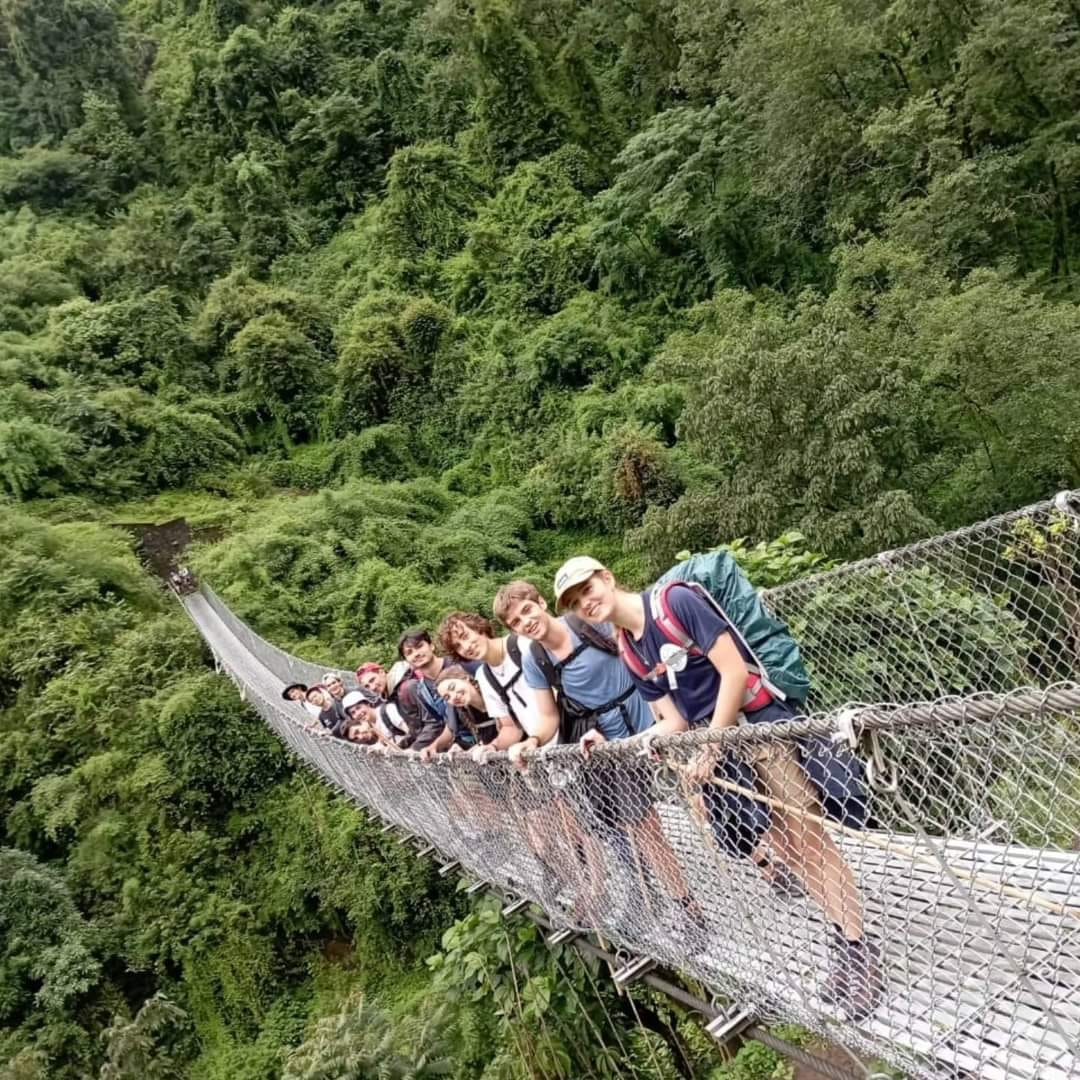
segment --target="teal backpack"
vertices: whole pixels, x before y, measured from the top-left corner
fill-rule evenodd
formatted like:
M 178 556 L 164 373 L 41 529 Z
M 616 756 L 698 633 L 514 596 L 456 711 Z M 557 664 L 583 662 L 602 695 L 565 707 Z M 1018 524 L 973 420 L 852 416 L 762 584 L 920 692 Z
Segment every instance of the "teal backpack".
M 812 686 L 798 647 L 786 624 L 769 613 L 759 595 L 730 552 L 716 551 L 694 556 L 672 568 L 651 588 L 649 601 L 653 618 L 662 633 L 682 648 L 696 648 L 665 600 L 671 587 L 686 584 L 709 600 L 747 647 L 764 687 L 776 696 L 778 690 L 794 713 L 803 712 Z M 850 828 L 861 829 L 872 823 L 864 764 L 851 750 L 824 737 L 799 739 L 801 763 L 820 794 L 825 815 Z M 624 660 L 628 661 L 629 651 L 623 650 Z
M 680 636 L 678 623 L 665 602 L 667 587 L 678 582 L 691 584 L 710 600 L 718 612 L 742 639 L 753 657 L 767 686 L 780 693 L 795 711 L 805 706 L 811 686 L 799 649 L 786 624 L 768 612 L 758 592 L 729 552 L 719 550 L 696 555 L 672 568 L 657 581 L 650 593 L 653 614 L 660 629 L 674 642 L 681 645 L 680 637 L 688 639 L 684 629 Z

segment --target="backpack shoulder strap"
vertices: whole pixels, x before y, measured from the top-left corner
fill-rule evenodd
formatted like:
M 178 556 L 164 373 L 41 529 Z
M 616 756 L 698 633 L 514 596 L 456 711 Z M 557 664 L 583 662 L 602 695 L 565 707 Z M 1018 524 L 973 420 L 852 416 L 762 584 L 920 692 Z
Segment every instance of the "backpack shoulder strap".
M 514 634 L 510 634 L 507 638 L 506 643 L 506 652 L 520 671 L 522 664 L 522 655 L 520 641 L 518 635 Z
M 649 670 L 635 648 L 628 632 L 620 627 L 618 634 L 618 643 L 621 658 L 631 674 L 641 679 L 646 679 L 649 675 Z
M 439 708 L 434 682 L 426 678 L 417 680 L 417 696 L 423 708 L 436 720 L 441 719 L 445 720 L 446 711 Z
M 529 652 L 536 664 L 544 675 L 549 687 L 555 691 L 561 691 L 561 669 L 557 667 L 545 648 L 538 641 L 530 641 L 528 645 Z
M 508 687 L 503 685 L 496 676 L 490 664 L 486 662 L 481 665 L 480 671 L 488 685 L 492 688 L 507 707 L 513 716 L 513 710 Z
M 615 641 L 596 627 L 586 622 L 575 615 L 569 613 L 566 617 L 567 624 L 581 640 L 597 650 L 613 655 L 618 655 L 618 647 Z
M 654 619 L 668 638 L 697 656 L 703 651 L 695 645 L 671 608 L 667 598 L 671 589 L 677 586 L 689 588 L 704 600 L 726 623 L 729 631 L 741 644 L 749 658 L 746 663 L 750 674 L 759 676 L 770 693 L 781 700 L 786 700 L 786 695 L 769 680 L 764 666 L 742 631 L 716 598 L 699 582 L 672 582 L 665 586 L 659 601 L 661 614 L 659 618 L 654 614 Z
M 694 588 L 693 584 L 682 582 L 670 582 L 655 585 L 650 592 L 650 613 L 655 624 L 669 641 L 691 654 L 700 655 L 701 651 L 676 615 L 670 603 L 670 595 L 672 590 L 678 587 Z

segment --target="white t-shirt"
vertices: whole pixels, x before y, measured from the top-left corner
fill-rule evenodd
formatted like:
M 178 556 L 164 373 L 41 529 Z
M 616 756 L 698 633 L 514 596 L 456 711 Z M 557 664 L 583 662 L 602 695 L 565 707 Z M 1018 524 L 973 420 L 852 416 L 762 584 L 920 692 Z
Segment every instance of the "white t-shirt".
M 519 675 L 519 668 L 506 648 L 502 663 L 491 666 L 492 674 L 504 688 L 514 681 L 509 690 L 514 715 L 527 736 L 534 736 L 541 726 L 535 693 Z M 505 717 L 511 714 L 500 693 L 490 683 L 485 669 L 487 665 L 481 665 L 477 673 L 477 679 L 488 715 L 494 717 Z M 529 646 L 528 638 L 518 639 L 523 650 Z M 558 741 L 558 733 L 547 745 L 552 745 Z

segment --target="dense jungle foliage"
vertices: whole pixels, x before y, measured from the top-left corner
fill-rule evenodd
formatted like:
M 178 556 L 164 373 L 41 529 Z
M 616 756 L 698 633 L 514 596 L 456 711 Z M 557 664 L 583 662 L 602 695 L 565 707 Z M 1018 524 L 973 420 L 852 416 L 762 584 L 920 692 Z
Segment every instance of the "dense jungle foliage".
M 498 919 L 466 901 L 291 763 L 227 684 L 212 675 L 194 633 L 139 564 L 126 525 L 182 517 L 226 535 L 195 554 L 198 567 L 266 637 L 316 658 L 384 659 L 399 630 L 463 605 L 486 610 L 497 583 L 522 572 L 545 581 L 563 555 L 588 548 L 633 581 L 665 570 L 679 550 L 800 533 L 749 558 L 763 585 L 843 559 L 1080 485 L 1080 10 L 1068 0 L 204 0 L 0 0 L 0 885 L 0 1078 L 229 1078 L 389 1076 L 771 1076 L 778 1063 L 760 1052 L 725 1066 L 663 1002 L 640 997 L 644 1026 L 577 961 L 550 953 L 525 929 L 512 954 Z

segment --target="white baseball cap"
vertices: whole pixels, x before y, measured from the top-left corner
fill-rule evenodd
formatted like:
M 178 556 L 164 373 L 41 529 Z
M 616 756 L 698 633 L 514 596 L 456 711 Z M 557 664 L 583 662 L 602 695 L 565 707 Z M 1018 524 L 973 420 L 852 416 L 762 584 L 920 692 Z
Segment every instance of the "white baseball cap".
M 555 576 L 554 587 L 556 607 L 560 608 L 563 595 L 573 587 L 584 582 L 595 573 L 607 569 L 604 565 L 594 558 L 587 556 L 577 556 L 568 560 L 560 567 Z

